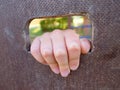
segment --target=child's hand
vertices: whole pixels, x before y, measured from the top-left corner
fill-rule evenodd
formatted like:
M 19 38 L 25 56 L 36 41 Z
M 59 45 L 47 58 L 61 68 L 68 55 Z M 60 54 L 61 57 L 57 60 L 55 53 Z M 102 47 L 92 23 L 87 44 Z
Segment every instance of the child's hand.
M 80 57 L 81 53 L 84 54 L 88 53 L 90 49 L 90 42 L 86 39 L 79 39 L 79 35 L 78 35 L 72 30 L 67 30 L 63 31 L 59 30 L 56 30 L 50 33 L 46 33 L 41 36 L 36 38 L 33 42 L 31 48 L 31 53 L 36 60 L 43 64 L 45 64 L 49 65 L 52 71 L 57 74 L 62 73 L 60 74 L 64 77 L 67 77 L 69 74 L 71 69 L 72 70 L 76 70 L 79 66 L 80 61 Z

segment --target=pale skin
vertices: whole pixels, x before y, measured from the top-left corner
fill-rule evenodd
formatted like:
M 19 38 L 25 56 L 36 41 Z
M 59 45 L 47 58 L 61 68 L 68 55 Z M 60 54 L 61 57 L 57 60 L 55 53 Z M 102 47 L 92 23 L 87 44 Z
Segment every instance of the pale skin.
M 63 31 L 59 30 L 55 30 L 52 32 L 43 34 L 43 35 L 38 37 L 33 40 L 31 47 L 31 53 L 36 60 L 41 63 L 45 65 L 48 65 L 55 74 L 61 74 L 62 77 L 67 77 L 70 73 L 70 71 L 74 71 L 77 70 L 80 64 L 80 55 L 83 54 L 87 54 L 89 52 L 90 48 L 90 42 L 86 39 L 80 39 L 78 34 L 76 34 L 74 30 L 67 30 Z

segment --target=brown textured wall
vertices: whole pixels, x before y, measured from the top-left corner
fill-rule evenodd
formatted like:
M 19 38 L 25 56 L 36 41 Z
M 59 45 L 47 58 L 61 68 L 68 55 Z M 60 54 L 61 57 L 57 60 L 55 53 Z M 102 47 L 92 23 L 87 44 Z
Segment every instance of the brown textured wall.
M 0 90 L 120 90 L 120 7 L 120 0 L 0 0 Z M 87 55 L 82 56 L 81 64 L 80 68 L 76 71 L 72 72 L 70 76 L 66 78 L 62 78 L 61 76 L 53 74 L 49 69 L 49 68 L 38 63 L 25 49 L 25 42 L 28 46 L 28 38 L 26 41 L 26 37 L 28 37 L 28 26 L 26 29 L 25 26 L 27 21 L 33 18 L 38 17 L 58 16 L 65 15 L 78 14 L 80 13 L 87 13 L 91 20 L 93 24 L 94 33 L 93 42 L 94 48 L 92 52 Z

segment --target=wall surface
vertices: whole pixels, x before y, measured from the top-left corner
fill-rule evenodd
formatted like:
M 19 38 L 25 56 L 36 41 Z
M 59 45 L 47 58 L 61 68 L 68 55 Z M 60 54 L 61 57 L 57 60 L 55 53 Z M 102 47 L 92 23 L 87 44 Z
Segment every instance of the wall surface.
M 0 0 L 0 90 L 120 90 L 120 0 Z M 68 78 L 63 78 L 59 75 L 56 75 L 50 71 L 50 68 L 38 63 L 25 49 L 29 47 L 28 26 L 29 20 L 33 18 L 40 17 L 58 16 L 65 15 L 79 14 L 80 13 L 87 13 L 92 22 L 94 31 L 93 38 L 93 43 L 94 47 L 91 53 L 88 54 L 81 57 L 81 64 L 80 68 L 76 71 L 71 73 Z

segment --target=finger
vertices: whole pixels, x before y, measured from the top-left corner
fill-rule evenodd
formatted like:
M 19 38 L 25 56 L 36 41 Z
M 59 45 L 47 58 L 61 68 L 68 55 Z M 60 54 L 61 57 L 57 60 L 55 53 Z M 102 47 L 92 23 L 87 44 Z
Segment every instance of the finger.
M 59 72 L 59 67 L 56 61 L 55 60 L 53 53 L 51 40 L 50 37 L 50 33 L 47 33 L 43 35 L 41 39 L 41 53 L 46 62 L 47 62 L 51 69 L 54 73 L 59 74 L 60 70 Z
M 65 44 L 63 32 L 59 30 L 55 30 L 52 34 L 51 37 L 54 51 L 54 55 L 57 62 L 59 66 L 60 72 L 63 77 L 67 77 L 70 72 L 70 71 L 68 63 L 68 57 Z
M 40 39 L 39 41 L 40 37 L 37 37 L 33 42 L 31 46 L 31 53 L 36 60 L 41 63 L 47 65 L 47 63 L 42 56 L 40 50 L 40 45 L 41 47 L 40 43 Z
M 87 54 L 90 50 L 91 48 L 90 41 L 85 38 L 81 39 L 80 38 L 81 50 L 82 54 Z
M 65 39 L 68 52 L 69 56 L 69 65 L 71 70 L 76 70 L 79 66 L 80 60 L 80 56 L 81 52 L 80 47 L 79 35 L 78 35 L 72 30 L 69 30 L 65 31 L 65 32 L 64 36 L 65 34 Z

